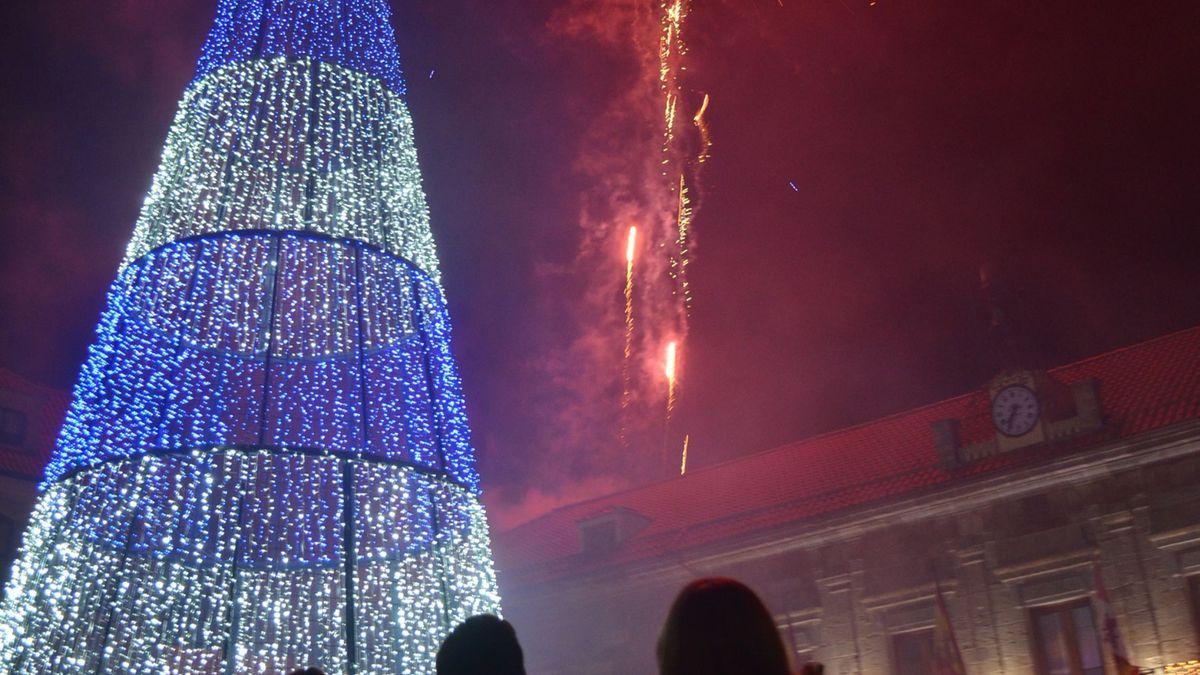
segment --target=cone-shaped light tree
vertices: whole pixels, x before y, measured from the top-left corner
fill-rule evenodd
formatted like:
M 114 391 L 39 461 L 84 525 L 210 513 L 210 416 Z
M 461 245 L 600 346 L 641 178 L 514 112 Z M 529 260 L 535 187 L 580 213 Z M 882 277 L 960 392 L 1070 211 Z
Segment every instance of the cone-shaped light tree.
M 386 0 L 221 0 L 192 84 L 187 88 L 85 364 L 0 609 L 0 673 L 272 673 L 307 664 L 347 673 L 431 673 L 436 646 L 452 623 L 499 604 L 459 379 L 449 348 L 449 325 Z

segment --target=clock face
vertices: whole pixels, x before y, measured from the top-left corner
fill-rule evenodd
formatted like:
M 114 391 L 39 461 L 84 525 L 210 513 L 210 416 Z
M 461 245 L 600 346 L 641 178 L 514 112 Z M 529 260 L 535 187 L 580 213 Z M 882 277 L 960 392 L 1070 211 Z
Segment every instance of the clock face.
M 1021 436 L 1033 429 L 1037 422 L 1040 414 L 1039 404 L 1033 391 L 1022 385 L 1012 385 L 1004 388 L 994 398 L 992 404 L 992 418 L 995 426 L 1000 433 L 1012 437 Z

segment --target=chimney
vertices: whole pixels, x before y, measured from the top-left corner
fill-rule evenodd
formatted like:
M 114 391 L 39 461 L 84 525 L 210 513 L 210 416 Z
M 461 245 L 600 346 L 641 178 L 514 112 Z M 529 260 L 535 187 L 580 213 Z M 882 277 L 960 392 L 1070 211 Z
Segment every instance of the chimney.
M 935 448 L 939 456 L 941 467 L 949 472 L 961 467 L 962 463 L 959 453 L 959 421 L 955 419 L 943 419 L 931 423 Z
M 1081 426 L 1086 429 L 1099 429 L 1103 423 L 1102 412 L 1099 394 L 1099 381 L 1094 379 L 1088 379 L 1073 383 L 1071 387 L 1077 418 Z

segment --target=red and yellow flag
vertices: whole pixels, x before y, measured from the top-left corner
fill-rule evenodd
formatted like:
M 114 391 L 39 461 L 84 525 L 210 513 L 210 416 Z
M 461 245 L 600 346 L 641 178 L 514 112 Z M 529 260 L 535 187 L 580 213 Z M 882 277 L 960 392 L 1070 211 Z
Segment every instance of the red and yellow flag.
M 946 605 L 939 584 L 936 584 L 935 619 L 933 639 L 933 654 L 932 675 L 966 675 L 966 671 Z
M 1139 675 L 1141 669 L 1130 663 L 1118 629 L 1115 613 L 1112 608 L 1099 564 L 1096 561 L 1093 565 L 1093 583 L 1096 594 L 1104 642 L 1113 660 L 1117 675 Z

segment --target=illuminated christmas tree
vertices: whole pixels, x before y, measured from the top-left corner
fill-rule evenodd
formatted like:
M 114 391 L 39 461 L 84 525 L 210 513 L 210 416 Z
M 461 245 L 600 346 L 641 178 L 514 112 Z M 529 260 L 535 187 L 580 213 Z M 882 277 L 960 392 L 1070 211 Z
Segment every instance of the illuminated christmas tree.
M 275 673 L 306 664 L 346 673 L 432 673 L 433 655 L 446 629 L 470 614 L 498 610 L 499 601 L 458 374 L 448 346 L 450 330 L 386 0 L 221 0 L 193 81 L 186 91 L 78 383 L 0 612 L 0 673 Z

